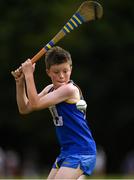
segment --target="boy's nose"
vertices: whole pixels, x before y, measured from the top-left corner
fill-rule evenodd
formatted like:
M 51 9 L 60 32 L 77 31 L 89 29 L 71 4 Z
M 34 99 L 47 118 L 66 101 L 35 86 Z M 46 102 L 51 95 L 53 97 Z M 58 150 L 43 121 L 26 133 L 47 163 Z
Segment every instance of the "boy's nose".
M 63 78 L 64 77 L 63 73 L 60 73 L 60 78 Z

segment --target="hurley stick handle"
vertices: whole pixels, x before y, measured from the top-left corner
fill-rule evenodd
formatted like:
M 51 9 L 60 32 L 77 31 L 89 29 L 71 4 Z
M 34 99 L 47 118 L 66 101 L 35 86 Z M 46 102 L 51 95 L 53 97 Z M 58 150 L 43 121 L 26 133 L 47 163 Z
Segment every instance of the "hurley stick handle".
M 36 63 L 47 51 L 44 47 L 31 59 L 32 64 Z
M 44 47 L 35 55 L 34 55 L 32 59 L 31 60 L 32 64 L 36 63 L 47 51 Z M 18 68 L 21 73 L 22 71 L 21 66 Z M 12 76 L 13 75 L 15 71 L 16 70 L 12 71 L 11 72 Z

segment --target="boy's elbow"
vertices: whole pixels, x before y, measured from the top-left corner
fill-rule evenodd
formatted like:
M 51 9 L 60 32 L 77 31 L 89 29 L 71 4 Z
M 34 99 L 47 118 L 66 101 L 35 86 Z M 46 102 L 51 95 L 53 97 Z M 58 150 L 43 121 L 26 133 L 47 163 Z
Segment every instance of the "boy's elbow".
M 30 113 L 31 111 L 35 111 L 39 110 L 39 103 L 35 101 L 33 102 L 29 102 L 29 107 Z
M 30 113 L 31 112 L 33 111 L 27 108 L 26 109 L 20 108 L 19 108 L 19 112 L 21 115 L 25 115 Z
M 19 113 L 23 115 L 25 115 L 31 113 L 31 112 L 39 110 L 38 103 L 34 102 L 30 102 L 30 100 L 25 107 L 19 107 Z
M 30 112 L 22 110 L 19 109 L 19 112 L 21 115 L 25 115 L 30 113 Z

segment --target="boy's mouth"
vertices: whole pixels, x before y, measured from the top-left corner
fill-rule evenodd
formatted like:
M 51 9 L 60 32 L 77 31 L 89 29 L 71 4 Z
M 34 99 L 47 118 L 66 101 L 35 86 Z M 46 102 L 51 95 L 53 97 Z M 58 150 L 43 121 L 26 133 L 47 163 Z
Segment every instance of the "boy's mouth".
M 64 81 L 58 81 L 58 83 L 62 83 L 61 84 L 66 82 Z

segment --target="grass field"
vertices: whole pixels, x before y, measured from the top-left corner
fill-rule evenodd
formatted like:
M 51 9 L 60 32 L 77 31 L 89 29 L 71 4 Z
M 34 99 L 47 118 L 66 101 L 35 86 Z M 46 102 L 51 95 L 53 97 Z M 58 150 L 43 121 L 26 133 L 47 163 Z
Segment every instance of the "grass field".
M 132 179 L 134 180 L 134 174 L 131 176 L 126 176 L 122 174 L 98 174 L 100 175 L 96 174 L 91 175 L 93 176 L 86 176 L 85 180 L 90 179 L 88 180 L 106 179 L 110 179 L 108 180 L 113 179 L 121 179 L 123 180 Z M 44 169 L 46 170 L 36 176 L 29 176 L 31 175 L 27 176 L 22 176 L 10 177 L 12 176 L 8 177 L 10 176 L 1 177 L 0 175 L 0 179 L 9 179 L 7 180 L 13 179 L 17 180 L 18 178 L 18 180 L 20 179 L 24 179 L 27 180 L 25 179 L 29 180 L 28 179 L 34 180 L 39 179 L 37 180 L 42 179 L 42 180 L 45 179 L 43 180 L 47 179 L 47 177 L 49 173 L 49 169 Z
M 96 176 L 86 177 L 85 180 L 89 179 L 90 180 L 92 179 L 93 180 L 97 179 L 95 180 L 100 179 L 110 179 L 108 180 L 113 179 L 122 179 L 126 180 L 129 179 L 133 179 L 134 180 L 134 176 L 128 176 L 114 175 L 109 175 L 107 176 Z M 14 180 L 12 179 L 18 180 L 23 179 L 27 180 L 30 179 L 34 180 L 45 179 L 47 178 L 47 176 L 44 176 L 40 177 L 12 177 L 14 178 L 9 177 L 11 178 L 7 177 L 9 178 L 0 177 L 0 179 L 2 179 L 5 180 L 3 179 Z
M 89 177 L 91 178 L 87 177 L 86 179 L 95 179 L 93 180 L 98 179 L 122 179 L 126 180 L 129 179 L 133 179 L 134 180 L 134 176 L 128 176 L 114 175 L 110 175 L 108 176 L 103 176 Z

